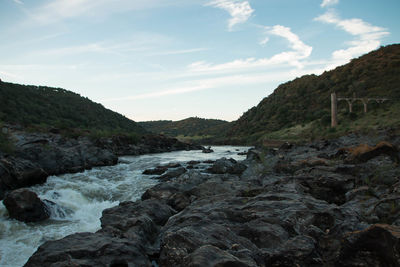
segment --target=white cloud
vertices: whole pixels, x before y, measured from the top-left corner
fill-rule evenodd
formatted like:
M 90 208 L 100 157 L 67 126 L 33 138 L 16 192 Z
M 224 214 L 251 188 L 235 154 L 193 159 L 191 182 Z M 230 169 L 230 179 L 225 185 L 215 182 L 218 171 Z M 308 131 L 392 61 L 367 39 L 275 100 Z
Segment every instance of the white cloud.
M 263 46 L 267 44 L 269 41 L 270 40 L 269 37 L 266 37 L 260 41 L 259 44 Z
M 325 23 L 337 25 L 336 26 L 357 38 L 347 43 L 350 47 L 346 49 L 341 49 L 333 52 L 333 60 L 335 61 L 334 65 L 338 65 L 346 63 L 351 59 L 362 54 L 367 53 L 379 47 L 381 43 L 381 39 L 386 36 L 390 33 L 384 28 L 372 25 L 362 20 L 357 18 L 349 19 L 342 19 L 333 11 L 331 10 L 316 18 L 315 20 Z
M 34 10 L 30 15 L 37 21 L 43 24 L 48 24 L 53 23 L 67 19 L 82 16 L 94 17 L 98 16 L 99 17 L 118 12 L 124 12 L 132 10 L 138 10 L 151 8 L 172 5 L 176 5 L 176 1 L 172 0 L 137 0 L 133 1 L 119 0 L 95 0 L 97 1 L 89 0 L 54 0 Z M 13 0 L 17 2 L 21 0 Z
M 228 22 L 228 26 L 229 30 L 232 30 L 234 25 L 246 22 L 251 16 L 255 10 L 251 8 L 251 7 L 248 1 L 244 1 L 242 2 L 235 0 L 214 0 L 205 5 L 216 7 L 222 9 L 226 11 L 230 14 L 231 18 Z
M 22 1 L 18 0 L 14 0 L 12 1 L 18 4 L 23 5 L 24 3 Z
M 322 4 L 321 2 L 321 7 L 325 7 L 334 5 L 338 4 L 339 0 L 323 0 Z
M 203 61 L 195 62 L 189 65 L 189 70 L 200 72 L 213 72 L 218 71 L 220 72 L 236 70 L 242 70 L 250 68 L 263 67 L 281 64 L 287 64 L 301 68 L 303 67 L 301 60 L 308 58 L 311 54 L 312 48 L 301 41 L 299 37 L 291 31 L 291 29 L 287 27 L 279 25 L 276 25 L 272 27 L 266 27 L 267 34 L 282 37 L 288 41 L 292 50 L 283 52 L 275 55 L 269 58 L 256 59 L 256 58 L 239 59 L 226 63 L 214 65 Z

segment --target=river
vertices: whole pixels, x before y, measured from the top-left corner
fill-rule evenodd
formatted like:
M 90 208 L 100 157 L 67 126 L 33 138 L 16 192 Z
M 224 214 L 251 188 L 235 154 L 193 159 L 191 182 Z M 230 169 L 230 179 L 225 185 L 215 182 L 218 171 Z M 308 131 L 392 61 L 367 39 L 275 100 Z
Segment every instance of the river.
M 45 184 L 31 187 L 31 190 L 36 192 L 40 198 L 49 200 L 57 204 L 61 209 L 53 209 L 50 220 L 38 223 L 24 223 L 9 218 L 7 210 L 1 202 L 0 207 L 0 266 L 14 267 L 23 266 L 28 259 L 44 241 L 59 239 L 76 232 L 94 232 L 100 229 L 100 219 L 102 210 L 118 205 L 122 201 L 136 201 L 146 190 L 159 182 L 151 176 L 143 175 L 143 170 L 157 166 L 175 162 L 183 163 L 192 160 L 202 161 L 207 160 L 213 160 L 223 157 L 243 160 L 245 156 L 236 155 L 240 152 L 247 151 L 249 147 L 217 146 L 212 148 L 215 152 L 206 154 L 199 151 L 181 151 L 138 156 L 128 156 L 120 157 L 120 163 L 114 166 L 99 167 L 79 173 L 50 176 Z

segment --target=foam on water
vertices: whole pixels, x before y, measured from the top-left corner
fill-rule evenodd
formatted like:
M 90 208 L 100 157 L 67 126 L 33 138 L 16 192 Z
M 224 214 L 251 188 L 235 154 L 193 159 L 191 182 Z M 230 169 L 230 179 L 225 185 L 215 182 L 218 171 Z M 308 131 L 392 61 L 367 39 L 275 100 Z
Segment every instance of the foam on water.
M 14 267 L 22 266 L 44 241 L 59 239 L 76 232 L 94 232 L 100 229 L 100 218 L 103 210 L 117 205 L 122 201 L 135 201 L 150 187 L 155 185 L 158 181 L 142 174 L 143 170 L 172 162 L 185 162 L 191 160 L 199 161 L 224 157 L 230 157 L 240 160 L 246 157 L 237 155 L 238 152 L 247 151 L 248 147 L 221 146 L 223 147 L 213 147 L 214 153 L 206 154 L 199 151 L 184 151 L 138 156 L 120 157 L 121 163 L 115 166 L 111 166 L 96 168 L 79 173 L 49 177 L 45 184 L 29 188 L 38 194 L 40 198 L 48 200 L 46 204 L 51 212 L 50 220 L 38 223 L 24 223 L 9 218 L 7 210 L 1 202 L 0 207 L 0 266 Z

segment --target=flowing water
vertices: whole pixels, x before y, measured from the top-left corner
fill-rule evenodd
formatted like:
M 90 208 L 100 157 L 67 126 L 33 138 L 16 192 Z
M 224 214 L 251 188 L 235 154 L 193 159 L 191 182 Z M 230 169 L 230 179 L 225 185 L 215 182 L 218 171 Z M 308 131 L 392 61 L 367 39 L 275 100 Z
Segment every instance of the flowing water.
M 140 198 L 144 191 L 158 182 L 150 176 L 142 175 L 143 170 L 172 162 L 186 162 L 192 160 L 214 160 L 222 157 L 233 158 L 240 161 L 246 156 L 238 156 L 238 152 L 247 151 L 248 147 L 219 146 L 213 147 L 214 153 L 206 154 L 199 151 L 183 151 L 137 156 L 131 156 L 121 157 L 119 165 L 95 168 L 81 173 L 51 176 L 44 185 L 31 187 L 31 190 L 36 192 L 41 199 L 47 199 L 57 204 L 51 207 L 52 214 L 49 220 L 38 223 L 24 223 L 9 218 L 7 210 L 1 202 L 0 207 L 0 266 L 7 266 L 14 267 L 23 266 L 28 259 L 44 241 L 59 239 L 67 235 L 78 232 L 94 232 L 100 229 L 100 219 L 102 210 L 118 205 L 122 201 L 134 201 Z

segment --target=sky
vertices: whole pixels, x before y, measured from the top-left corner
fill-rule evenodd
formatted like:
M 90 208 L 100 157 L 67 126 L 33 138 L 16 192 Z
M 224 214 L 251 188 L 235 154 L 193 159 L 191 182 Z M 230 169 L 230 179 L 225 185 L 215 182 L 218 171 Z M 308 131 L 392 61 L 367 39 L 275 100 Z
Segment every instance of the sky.
M 157 120 L 179 120 L 189 117 L 213 118 L 231 121 L 237 119 L 246 111 L 257 104 L 280 84 L 306 74 L 320 74 L 384 45 L 400 42 L 400 0 L 166 0 L 0 0 L 0 79 L 8 82 L 59 87 L 75 92 L 126 116 L 136 121 Z

